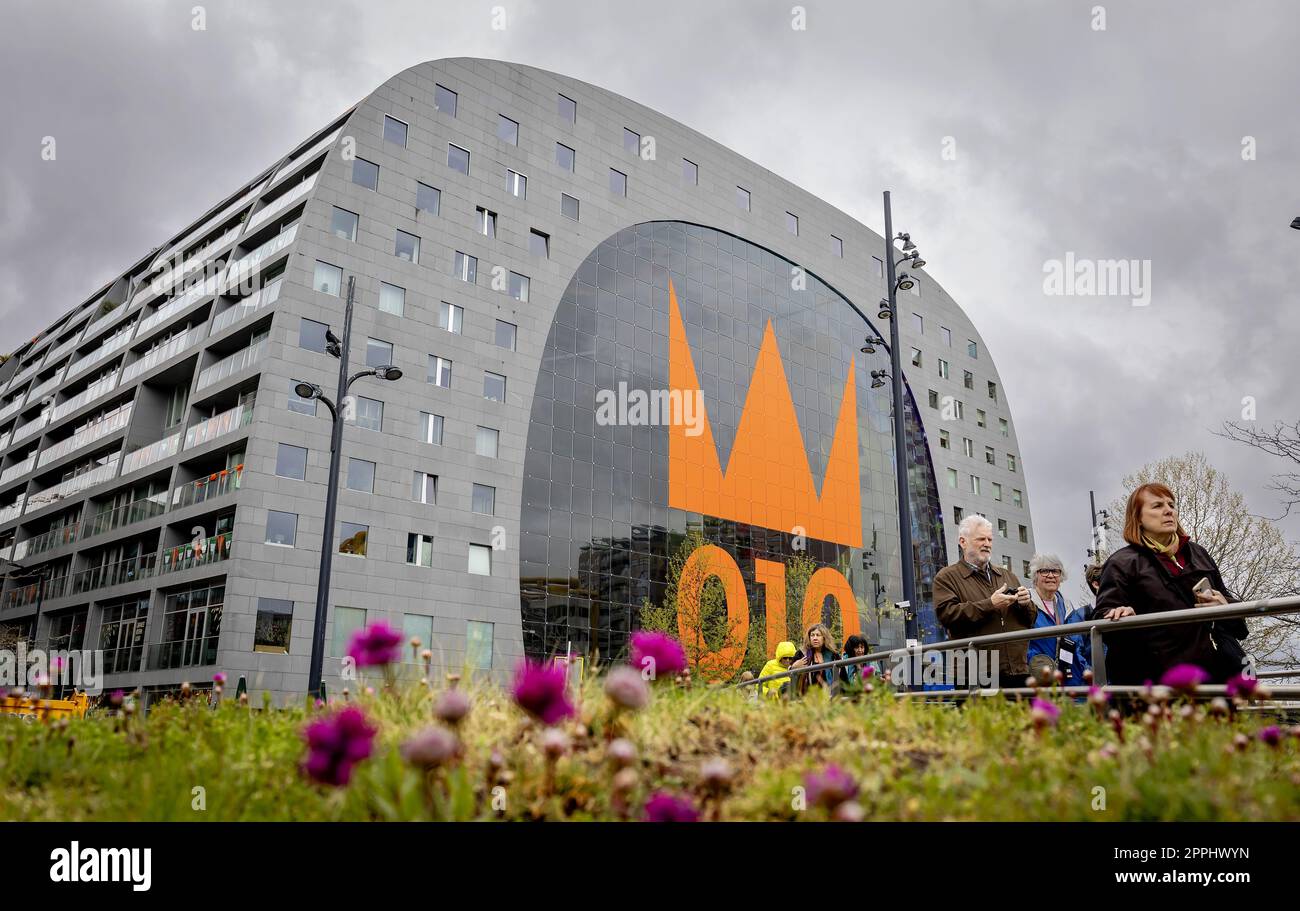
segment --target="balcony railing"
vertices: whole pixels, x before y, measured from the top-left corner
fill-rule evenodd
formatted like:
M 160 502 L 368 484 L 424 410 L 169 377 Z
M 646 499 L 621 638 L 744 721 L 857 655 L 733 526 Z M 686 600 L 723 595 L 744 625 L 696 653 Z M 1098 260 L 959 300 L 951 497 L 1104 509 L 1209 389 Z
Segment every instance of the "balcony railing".
M 16 542 L 13 549 L 13 560 L 20 561 L 30 556 L 37 555 L 57 547 L 73 543 L 79 539 L 82 526 L 82 522 L 74 522 L 67 525 L 52 529 L 38 536 L 27 540 Z
M 66 376 L 70 377 L 101 361 L 108 356 L 126 346 L 132 338 L 132 330 L 128 327 L 104 341 L 100 346 L 78 360 L 72 362 L 69 366 Z
M 204 327 L 198 326 L 170 340 L 166 343 L 149 351 L 137 361 L 127 364 L 122 373 L 121 382 L 125 383 L 173 357 L 202 340 Z
M 165 499 L 142 498 L 96 515 L 85 522 L 86 528 L 82 538 L 87 538 L 155 517 L 166 511 Z
M 262 262 L 282 251 L 294 241 L 298 227 L 296 223 L 229 266 L 220 286 L 224 291 L 242 284 L 248 277 L 252 275 Z
M 0 559 L 7 560 L 12 559 L 13 545 L 12 543 L 0 548 Z
M 6 523 L 16 518 L 21 515 L 24 503 L 24 495 L 20 495 L 14 503 L 0 509 L 0 524 Z M 11 544 L 10 550 L 13 549 Z
M 50 409 L 46 409 L 36 418 L 24 424 L 15 427 L 11 437 L 11 446 L 41 430 L 47 424 L 51 411 Z
M 128 403 L 114 413 L 83 428 L 68 438 L 41 451 L 38 461 L 38 466 L 43 466 L 67 455 L 104 437 L 124 429 L 128 426 L 132 410 L 132 403 Z
M 122 463 L 123 468 L 122 472 L 123 476 L 148 466 L 177 453 L 182 434 L 178 431 L 170 436 L 159 440 L 131 452 L 124 456 Z
M 116 388 L 119 382 L 119 371 L 114 372 L 91 384 L 85 389 L 68 400 L 60 404 L 53 409 L 51 421 L 56 421 L 70 413 L 106 394 Z
M 0 421 L 3 421 L 18 411 L 22 406 L 24 402 L 24 396 L 19 396 L 12 401 L 7 405 L 0 409 Z
M 154 577 L 159 556 L 155 551 L 146 554 L 135 556 L 119 561 L 90 568 L 74 574 L 68 593 L 81 594 L 104 588 L 139 581 Z
M 256 185 L 249 188 L 222 210 L 209 218 L 171 246 L 157 257 L 151 267 L 152 268 L 166 261 L 174 256 L 178 250 L 182 250 L 198 238 L 209 232 L 216 226 L 228 219 L 237 211 L 241 209 L 246 209 L 259 189 Z
M 29 457 L 18 463 L 0 472 L 0 485 L 5 484 L 32 471 L 36 464 L 38 451 L 34 451 Z
M 30 494 L 27 499 L 25 513 L 41 508 L 103 482 L 112 479 L 116 474 L 119 462 L 119 455 L 115 453 L 110 461 L 43 490 Z
M 275 175 L 267 190 L 273 189 L 289 179 L 318 153 L 333 144 L 341 132 L 341 127 L 324 136 L 286 165 L 280 172 Z
M 215 336 L 222 331 L 276 301 L 280 292 L 281 280 L 278 278 L 248 297 L 243 299 L 230 308 L 218 314 L 212 323 L 211 335 Z
M 198 378 L 195 392 L 200 391 L 260 362 L 269 345 L 269 338 L 263 337 L 259 341 L 224 358 L 201 371 Z
M 27 398 L 27 402 L 32 402 L 39 401 L 45 394 L 58 387 L 64 376 L 65 370 L 58 370 L 52 377 L 29 391 Z
M 231 469 L 220 471 L 177 488 L 173 491 L 172 502 L 173 510 L 199 504 L 239 490 L 241 485 L 243 464 L 240 464 Z
M 87 325 L 87 329 L 82 338 L 103 330 L 117 321 L 134 308 L 134 299 L 129 306 L 124 302 L 105 312 L 100 312 L 93 316 Z M 97 311 L 102 305 L 102 301 L 96 305 Z
M 157 575 L 210 565 L 228 560 L 231 554 L 232 542 L 232 534 L 220 534 L 162 550 L 159 555 Z
M 43 358 L 38 358 L 28 366 L 17 373 L 14 376 L 10 381 L 10 388 L 15 388 L 21 385 L 29 379 L 39 371 Z
M 299 202 L 309 193 L 316 183 L 317 175 L 314 174 L 294 188 L 272 202 L 265 208 L 254 214 L 248 221 L 248 233 L 252 233 L 269 220 Z
M 147 669 L 156 670 L 212 665 L 216 662 L 219 636 L 210 636 L 205 638 L 164 642 L 148 646 Z
M 20 608 L 44 599 L 61 596 L 69 578 L 65 575 L 47 580 L 38 580 L 17 587 L 5 593 L 3 603 L 3 607 L 7 609 Z M 58 593 L 52 595 L 52 590 Z
M 186 450 L 216 439 L 228 433 L 234 432 L 252 422 L 255 402 L 251 399 L 239 405 L 189 428 L 185 434 L 184 446 Z
M 50 351 L 46 359 L 47 363 L 56 360 L 75 346 L 81 334 L 79 331 Z
M 175 285 L 189 277 L 206 263 L 212 259 L 228 244 L 238 237 L 241 231 L 241 225 L 237 224 L 206 245 L 179 265 L 151 280 L 144 290 L 133 299 L 133 304 L 147 293 L 154 294 L 170 293 Z

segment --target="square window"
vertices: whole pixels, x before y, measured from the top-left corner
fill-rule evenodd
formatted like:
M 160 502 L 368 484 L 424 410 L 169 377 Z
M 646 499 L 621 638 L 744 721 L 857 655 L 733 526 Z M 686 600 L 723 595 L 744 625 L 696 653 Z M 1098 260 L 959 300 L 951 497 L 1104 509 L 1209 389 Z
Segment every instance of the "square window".
M 403 614 L 403 638 L 408 643 L 413 639 L 418 639 L 421 645 L 428 646 L 433 642 L 432 623 L 432 617 L 418 614 Z M 404 651 L 405 656 L 404 661 L 408 663 L 419 663 L 421 660 L 414 649 L 408 649 Z
M 557 141 L 555 149 L 555 159 L 557 164 L 563 169 L 570 172 L 575 172 L 575 166 L 576 154 L 574 149 L 558 142 Z
M 506 377 L 489 371 L 485 371 L 484 376 L 484 397 L 490 400 L 500 402 L 504 402 L 506 397 Z
M 1008 538 L 1008 522 L 1004 519 L 997 519 L 997 532 L 999 537 L 1004 538 Z
M 736 194 L 737 204 L 740 209 L 744 211 L 751 211 L 751 195 L 750 191 L 742 187 L 736 186 Z
M 519 131 L 519 122 L 500 114 L 499 113 L 498 118 L 497 135 L 500 140 L 512 145 L 518 145 Z
M 799 220 L 797 216 L 787 211 L 786 214 L 786 223 L 788 232 L 797 236 L 799 233 Z
M 577 105 L 575 101 L 562 94 L 557 94 L 557 107 L 559 115 L 565 122 L 572 123 L 576 123 L 576 115 Z
M 404 316 L 405 289 L 385 282 L 381 282 L 378 307 L 380 311 L 400 317 Z
M 494 623 L 469 620 L 466 624 L 466 662 L 471 670 L 491 671 L 493 663 L 493 641 Z
M 968 340 L 968 355 L 973 358 L 978 358 L 978 347 L 976 342 L 972 340 Z
M 359 157 L 354 159 L 351 178 L 353 183 L 371 190 L 377 190 L 379 177 L 379 165 Z
M 470 544 L 468 550 L 468 573 L 486 576 L 491 576 L 491 548 L 483 545 Z
M 453 144 L 448 144 L 448 158 L 447 163 L 449 168 L 468 176 L 470 172 L 470 155 L 469 151 Z
M 359 218 L 356 213 L 338 207 L 334 207 L 332 212 L 331 231 L 334 235 L 355 243 Z
M 609 185 L 610 191 L 616 195 L 626 197 L 627 193 L 627 175 L 615 169 L 609 168 Z
M 499 437 L 499 430 L 478 425 L 476 435 L 476 455 L 497 459 Z
M 517 328 L 516 325 L 500 320 L 496 320 L 495 327 L 495 345 L 512 351 L 516 349 Z
M 472 487 L 472 512 L 484 515 L 494 515 L 495 505 L 495 487 L 474 483 Z
M 477 266 L 477 258 L 459 251 L 454 253 L 453 276 L 463 281 L 476 284 Z
M 457 93 L 439 84 L 435 84 L 434 107 L 440 112 L 447 113 L 454 118 L 457 113 L 457 109 L 458 97 Z
M 365 429 L 382 432 L 383 408 L 383 402 L 360 396 L 355 396 L 356 426 Z
M 684 158 L 682 160 L 682 173 L 683 181 L 689 185 L 698 185 L 698 166 L 693 162 Z
M 293 547 L 296 541 L 296 532 L 297 514 L 272 510 L 268 510 L 265 539 L 266 543 Z
M 443 441 L 443 432 L 444 420 L 443 416 L 426 412 L 420 412 L 419 439 L 428 444 L 441 445 Z
M 954 524 L 960 525 L 963 518 L 963 508 L 960 506 L 954 506 Z
M 561 194 L 561 212 L 563 216 L 570 218 L 576 221 L 579 220 L 579 200 L 567 194 Z
M 497 213 L 490 211 L 483 207 L 476 207 L 476 223 L 478 232 L 490 238 L 495 238 L 497 235 Z
M 366 609 L 339 606 L 335 606 L 333 613 L 333 630 L 330 653 L 332 657 L 343 658 L 354 634 L 366 627 Z
M 1023 525 L 1018 525 L 1018 538 L 1021 543 L 1028 543 L 1028 536 L 1027 527 Z
M 963 448 L 965 456 L 969 458 L 973 458 L 974 452 L 974 444 L 972 440 L 968 438 L 963 438 Z
M 313 416 L 317 414 L 317 401 L 314 397 L 309 399 L 299 396 L 296 391 L 296 387 L 301 380 L 290 378 L 287 408 L 292 411 Z
M 530 254 L 544 258 L 549 258 L 549 235 L 531 228 L 529 238 L 529 250 Z
M 429 355 L 428 362 L 427 382 L 445 388 L 450 388 L 452 373 L 452 361 L 441 357 Z
M 313 289 L 336 297 L 340 295 L 342 276 L 342 268 L 320 261 L 316 261 L 313 282 Z
M 980 478 L 971 474 L 970 479 L 970 488 L 971 492 L 977 495 L 980 493 Z
M 376 367 L 392 365 L 394 361 L 393 357 L 394 351 L 392 344 L 384 341 L 372 338 L 367 338 L 365 362 L 368 367 Z
M 512 298 L 521 302 L 527 302 L 529 298 L 529 290 L 530 282 L 529 277 L 515 272 L 509 272 L 509 293 Z
M 834 256 L 839 258 L 843 258 L 843 243 L 842 239 L 834 235 L 830 235 L 831 247 L 831 251 Z
M 258 597 L 253 651 L 274 654 L 288 654 L 291 637 L 293 601 Z
M 950 449 L 950 436 L 949 432 L 945 430 L 940 430 L 940 446 L 944 449 Z
M 325 324 L 302 317 L 300 320 L 299 347 L 316 352 L 324 353 L 326 349 L 326 334 L 329 327 Z
M 427 505 L 436 505 L 438 476 L 421 471 L 415 471 L 413 475 L 412 499 L 416 502 Z
M 385 115 L 383 125 L 383 137 L 385 141 L 392 142 L 405 148 L 407 144 L 408 124 L 389 115 Z
M 419 263 L 420 238 L 397 228 L 395 240 L 394 254 L 400 258 L 413 263 Z
M 623 146 L 625 151 L 635 156 L 640 156 L 640 149 L 641 137 L 639 133 L 625 127 L 623 130 Z
M 440 190 L 422 182 L 417 182 L 417 191 L 416 206 L 417 210 L 426 211 L 435 216 L 440 213 Z
M 376 467 L 376 462 L 351 457 L 349 460 L 346 479 L 346 487 L 351 490 L 369 493 L 373 493 Z
M 939 397 L 937 392 L 933 390 L 928 390 L 928 401 L 929 407 L 937 409 L 939 406 Z
M 506 169 L 506 191 L 517 198 L 526 198 L 527 184 L 527 176 L 510 169 Z
M 305 480 L 307 453 L 306 448 L 280 443 L 277 448 L 277 454 L 275 474 L 280 477 Z
M 441 303 L 439 314 L 439 328 L 457 334 L 462 334 L 464 308 L 445 302 Z
M 364 557 L 367 555 L 367 542 L 369 526 L 345 521 L 340 523 L 340 528 L 338 552 L 342 554 L 347 554 Z
M 425 534 L 408 533 L 406 560 L 407 564 L 428 567 L 432 567 L 432 558 L 433 536 Z

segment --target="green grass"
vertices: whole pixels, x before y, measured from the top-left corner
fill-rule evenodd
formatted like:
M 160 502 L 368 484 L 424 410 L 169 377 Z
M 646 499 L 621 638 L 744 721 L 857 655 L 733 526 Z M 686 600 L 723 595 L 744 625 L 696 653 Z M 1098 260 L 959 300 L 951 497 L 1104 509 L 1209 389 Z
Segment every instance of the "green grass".
M 615 770 L 605 751 L 615 733 L 635 743 L 638 755 L 626 815 L 637 816 L 648 794 L 661 789 L 690 796 L 706 817 L 728 820 L 826 819 L 825 810 L 799 807 L 804 774 L 834 762 L 853 774 L 866 820 L 1300 820 L 1300 738 L 1287 736 L 1273 749 L 1254 736 L 1267 721 L 1253 715 L 1219 720 L 1199 707 L 1190 718 L 1180 717 L 1177 706 L 1153 726 L 1130 718 L 1120 743 L 1111 724 L 1083 705 L 1064 703 L 1058 724 L 1035 731 L 1027 703 L 984 698 L 961 708 L 898 702 L 881 690 L 855 701 L 752 702 L 736 690 L 658 688 L 648 709 L 615 717 L 597 682 L 588 682 L 580 696 L 580 719 L 564 724 L 572 748 L 552 766 L 541 751 L 541 727 L 525 718 L 504 692 L 487 686 L 471 687 L 473 709 L 461 727 L 462 761 L 427 775 L 403 763 L 397 747 L 413 733 L 430 725 L 435 694 L 415 684 L 355 699 L 379 729 L 372 758 L 359 764 L 347 788 L 313 784 L 298 769 L 305 752 L 300 732 L 312 714 L 305 709 L 253 710 L 228 698 L 218 707 L 164 704 L 144 717 L 97 715 L 63 724 L 40 725 L 0 718 L 0 820 L 231 820 L 614 819 L 623 816 L 611 786 Z M 727 760 L 735 774 L 724 794 L 710 793 L 701 781 L 701 765 L 717 756 Z M 1243 749 L 1233 745 L 1239 732 L 1250 739 Z

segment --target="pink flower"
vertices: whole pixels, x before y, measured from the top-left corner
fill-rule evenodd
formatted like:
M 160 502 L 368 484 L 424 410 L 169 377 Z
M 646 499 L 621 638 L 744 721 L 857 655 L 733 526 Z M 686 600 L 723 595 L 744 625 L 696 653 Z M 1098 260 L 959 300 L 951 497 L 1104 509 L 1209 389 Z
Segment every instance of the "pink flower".
M 607 696 L 620 708 L 638 710 L 645 707 L 650 697 L 649 689 L 639 671 L 629 666 L 619 666 L 610 670 L 606 677 L 604 690 Z
M 213 681 L 216 686 L 224 686 L 227 680 L 226 674 L 218 672 L 213 675 Z
M 437 703 L 434 710 L 436 717 L 450 724 L 455 725 L 462 721 L 470 711 L 471 706 L 469 698 L 462 692 L 456 689 L 449 689 L 442 694 Z
M 575 708 L 568 698 L 566 672 L 562 666 L 539 664 L 524 660 L 520 662 L 516 670 L 512 691 L 515 702 L 528 714 L 547 725 L 552 725 L 576 714 Z
M 1282 737 L 1280 728 L 1276 725 L 1271 725 L 1264 728 L 1258 732 L 1259 739 L 1270 747 L 1276 747 L 1280 744 Z
M 829 764 L 819 772 L 810 772 L 804 775 L 804 784 L 808 803 L 832 809 L 853 798 L 858 794 L 858 786 L 850 774 L 835 764 Z
M 1060 710 L 1054 703 L 1040 698 L 1035 698 L 1031 705 L 1031 718 L 1036 728 L 1040 729 L 1046 726 L 1055 726 L 1059 718 Z
M 1100 687 L 1093 685 L 1089 687 L 1088 699 L 1091 704 L 1099 709 L 1105 707 L 1109 701 L 1109 694 Z
M 1228 680 L 1226 684 L 1226 691 L 1229 697 L 1235 697 L 1239 696 L 1249 698 L 1255 693 L 1258 685 L 1258 680 L 1253 677 L 1249 677 L 1242 675 L 1236 675 Z
M 377 732 L 360 708 L 349 705 L 341 710 L 311 723 L 305 728 L 303 735 L 308 747 L 308 755 L 302 766 L 304 772 L 315 781 L 334 786 L 346 786 L 350 780 L 354 765 L 371 756 L 373 740 Z
M 677 795 L 664 791 L 657 791 L 646 802 L 643 812 L 645 822 L 697 822 L 699 818 L 698 811 L 688 797 Z
M 687 669 L 686 657 L 680 641 L 666 634 L 657 632 L 638 631 L 631 638 L 630 664 L 639 671 L 649 668 L 651 679 L 667 679 Z
M 444 764 L 458 756 L 461 749 L 460 742 L 454 733 L 439 727 L 430 727 L 420 732 L 401 745 L 400 750 L 403 759 L 415 766 L 428 769 Z
M 1178 664 L 1166 671 L 1161 678 L 1160 684 L 1183 694 L 1194 693 L 1197 687 L 1209 679 L 1209 674 L 1199 666 L 1192 664 Z
M 350 640 L 346 654 L 354 659 L 358 667 L 382 666 L 398 662 L 401 656 L 402 634 L 381 621 L 354 633 Z

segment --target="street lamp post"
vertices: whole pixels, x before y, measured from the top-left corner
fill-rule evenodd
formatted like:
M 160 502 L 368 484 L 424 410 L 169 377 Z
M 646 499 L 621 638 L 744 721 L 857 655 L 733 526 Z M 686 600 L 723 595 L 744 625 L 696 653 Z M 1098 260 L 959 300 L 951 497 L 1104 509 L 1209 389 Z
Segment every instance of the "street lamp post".
M 390 365 L 376 367 L 348 376 L 350 337 L 355 295 L 355 276 L 349 276 L 342 339 L 337 339 L 330 331 L 326 331 L 326 352 L 339 359 L 338 385 L 335 400 L 328 398 L 318 385 L 303 382 L 296 385 L 295 391 L 300 397 L 317 399 L 326 405 L 332 421 L 328 480 L 311 656 L 309 670 L 308 693 L 322 696 L 322 678 L 325 632 L 333 551 L 334 530 L 338 493 L 338 468 L 341 458 L 343 425 L 350 416 L 346 402 L 349 388 L 355 381 L 364 377 L 375 376 L 392 382 L 403 376 L 400 368 Z

